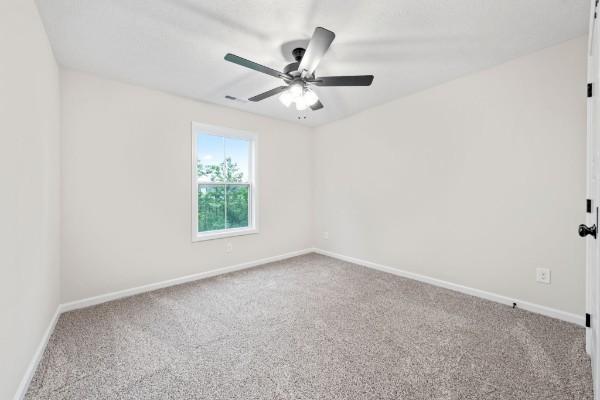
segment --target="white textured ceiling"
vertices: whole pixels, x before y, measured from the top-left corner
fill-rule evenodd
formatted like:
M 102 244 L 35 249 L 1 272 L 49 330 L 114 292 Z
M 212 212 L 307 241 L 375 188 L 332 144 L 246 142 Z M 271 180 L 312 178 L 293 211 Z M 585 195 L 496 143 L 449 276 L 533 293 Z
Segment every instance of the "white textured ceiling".
M 250 0 L 37 0 L 38 5 L 58 61 L 64 66 L 209 102 L 289 121 L 315 126 L 348 116 L 359 111 L 455 78 L 582 35 L 587 32 L 589 0 L 320 0 L 298 1 Z M 375 78 L 372 87 L 319 87 L 315 89 L 325 106 L 323 110 L 299 112 L 283 107 L 275 96 L 259 103 L 237 102 L 225 99 L 226 94 L 245 99 L 280 85 L 281 80 L 223 61 L 227 51 L 279 70 L 293 58 L 282 50 L 287 42 L 309 38 L 316 25 L 336 32 L 336 38 L 317 71 L 317 75 L 344 75 L 373 74 Z

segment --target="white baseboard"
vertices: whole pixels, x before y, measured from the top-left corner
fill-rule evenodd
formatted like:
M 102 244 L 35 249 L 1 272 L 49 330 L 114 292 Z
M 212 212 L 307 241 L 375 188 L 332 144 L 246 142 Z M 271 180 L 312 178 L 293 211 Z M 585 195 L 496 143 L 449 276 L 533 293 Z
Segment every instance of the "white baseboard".
M 61 312 L 59 306 L 52 318 L 41 340 L 36 349 L 33 357 L 27 368 L 14 396 L 14 400 L 22 400 L 25 396 L 35 372 L 41 360 L 48 343 L 48 342 L 57 322 Z
M 66 312 L 99 304 L 118 299 L 171 286 L 208 278 L 261 265 L 313 252 L 315 249 L 309 248 L 301 250 L 239 264 L 198 273 L 181 277 L 145 285 L 123 290 L 100 295 L 62 304 L 60 307 L 60 312 Z
M 563 311 L 521 300 L 507 297 L 502 295 L 449 282 L 434 278 L 371 262 L 320 249 L 313 249 L 316 253 L 363 266 L 384 272 L 411 279 L 478 297 L 503 304 L 510 305 L 516 302 L 518 307 L 529 311 L 582 326 L 585 326 L 585 318 L 579 315 Z

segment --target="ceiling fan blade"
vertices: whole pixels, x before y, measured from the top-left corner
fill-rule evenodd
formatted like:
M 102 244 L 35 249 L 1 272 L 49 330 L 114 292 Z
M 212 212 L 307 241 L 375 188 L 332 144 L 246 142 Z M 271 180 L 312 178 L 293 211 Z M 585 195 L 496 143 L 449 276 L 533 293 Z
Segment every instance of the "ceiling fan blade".
M 360 75 L 358 76 L 342 76 L 320 77 L 313 80 L 307 81 L 318 86 L 370 86 L 374 78 L 374 75 Z
M 249 101 L 256 102 L 263 100 L 267 98 L 275 95 L 284 91 L 288 89 L 288 86 L 282 86 L 275 88 L 255 96 L 248 99 Z
M 321 109 L 324 108 L 323 104 L 319 101 L 316 102 L 316 103 L 309 107 L 314 111 L 316 111 Z
M 290 77 L 283 73 L 278 71 L 262 65 L 230 53 L 229 53 L 223 58 L 228 61 L 245 67 L 251 69 L 270 75 L 277 78 L 290 79 Z
M 314 32 L 300 63 L 298 70 L 302 75 L 303 77 L 312 75 L 316 69 L 322 58 L 330 46 L 335 37 L 334 33 L 321 27 L 317 27 Z

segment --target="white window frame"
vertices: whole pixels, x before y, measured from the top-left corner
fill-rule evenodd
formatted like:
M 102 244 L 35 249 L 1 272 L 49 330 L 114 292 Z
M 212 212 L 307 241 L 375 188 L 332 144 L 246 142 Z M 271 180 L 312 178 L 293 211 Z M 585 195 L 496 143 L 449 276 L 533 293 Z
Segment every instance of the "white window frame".
M 192 242 L 211 240 L 259 233 L 258 222 L 258 194 L 257 175 L 258 143 L 258 135 L 254 133 L 216 126 L 204 124 L 196 122 L 192 122 L 191 131 L 192 142 L 191 173 L 192 193 L 191 197 L 192 201 Z M 249 151 L 248 182 L 250 187 L 249 194 L 249 226 L 242 228 L 235 228 L 202 232 L 198 232 L 198 187 L 197 164 L 197 133 L 201 133 L 205 134 L 230 138 L 247 140 L 250 142 Z

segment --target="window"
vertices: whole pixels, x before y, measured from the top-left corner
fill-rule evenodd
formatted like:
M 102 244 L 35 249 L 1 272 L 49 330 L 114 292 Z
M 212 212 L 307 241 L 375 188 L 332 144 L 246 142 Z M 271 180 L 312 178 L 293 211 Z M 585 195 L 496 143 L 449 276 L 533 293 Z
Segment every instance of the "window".
M 256 138 L 253 134 L 193 123 L 192 134 L 193 155 L 192 160 L 192 184 L 193 240 L 198 241 L 253 233 L 257 232 L 257 222 L 256 207 L 257 191 L 255 178 Z

